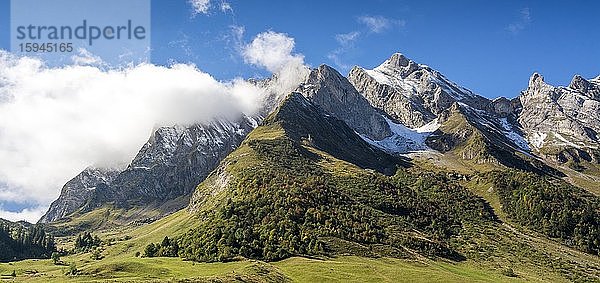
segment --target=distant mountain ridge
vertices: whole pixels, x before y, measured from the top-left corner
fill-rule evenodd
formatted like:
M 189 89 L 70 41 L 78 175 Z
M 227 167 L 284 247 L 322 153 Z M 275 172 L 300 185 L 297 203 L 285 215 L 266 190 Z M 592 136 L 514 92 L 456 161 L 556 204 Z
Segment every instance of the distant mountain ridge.
M 59 197 L 50 207 L 47 213 L 42 217 L 41 222 L 54 222 L 75 212 L 84 213 L 109 203 L 125 208 L 136 206 L 152 206 L 164 216 L 187 206 L 189 197 L 196 187 L 218 164 L 224 157 L 236 148 L 248 132 L 256 126 L 256 120 L 244 116 L 236 121 L 218 120 L 205 125 L 197 124 L 189 126 L 178 125 L 157 128 L 129 165 L 122 171 L 88 168 L 65 185 Z
M 427 152 L 453 156 L 470 163 L 521 169 L 561 177 L 560 166 L 568 162 L 576 163 L 575 169 L 582 172 L 599 164 L 598 135 L 600 128 L 600 77 L 588 80 L 576 75 L 569 87 L 554 87 L 545 83 L 541 75 L 533 74 L 527 89 L 513 100 L 502 97 L 491 100 L 458 85 L 428 66 L 417 63 L 397 52 L 379 66 L 371 70 L 355 67 L 346 78 L 333 68 L 323 65 L 311 71 L 293 92 L 302 96 L 321 112 L 342 122 L 358 135 L 338 132 L 322 136 L 320 131 L 309 133 L 300 127 L 297 133 L 308 144 L 325 149 L 336 157 L 365 168 L 380 169 L 387 167 L 387 161 L 376 153 L 382 151 L 397 157 L 412 152 Z M 137 206 L 147 206 L 165 215 L 185 207 L 196 188 L 226 157 L 238 147 L 250 132 L 260 124 L 262 119 L 244 116 L 234 121 L 216 119 L 213 123 L 187 126 L 176 125 L 157 129 L 125 170 L 119 171 L 89 168 L 64 185 L 59 198 L 53 203 L 40 222 L 54 222 L 75 213 L 84 213 L 110 203 L 126 209 Z M 279 93 L 267 99 L 270 104 L 260 113 L 263 118 L 282 103 L 275 97 L 288 97 L 288 94 Z M 333 125 L 313 125 L 313 129 L 323 127 L 331 129 Z M 338 145 L 351 145 L 342 151 Z M 258 84 L 268 84 L 268 81 L 254 81 Z M 297 111 L 296 115 L 308 115 Z M 351 140 L 360 137 L 361 141 Z
M 562 163 L 569 161 L 583 161 L 600 163 L 600 150 L 598 152 L 600 127 L 600 82 L 597 78 L 588 81 L 577 74 L 568 87 L 556 87 L 546 84 L 542 75 L 535 73 L 530 78 L 528 87 L 519 97 L 521 107 L 518 113 L 518 122 L 522 127 L 532 147 L 555 161 Z
M 540 163 L 535 159 L 544 159 L 551 162 L 564 163 L 568 161 L 598 163 L 598 128 L 600 124 L 600 77 L 588 81 L 577 74 L 568 87 L 554 87 L 545 83 L 542 76 L 536 73 L 532 75 L 528 88 L 515 98 L 509 99 L 502 97 L 491 100 L 476 94 L 466 88 L 459 86 L 428 66 L 416 63 L 397 52 L 379 66 L 371 70 L 355 66 L 348 76 L 350 81 L 360 93 L 368 99 L 371 105 L 384 112 L 395 122 L 413 128 L 417 128 L 433 121 L 443 126 L 443 117 L 448 117 L 447 112 L 453 109 L 462 113 L 468 123 L 487 137 L 488 144 L 505 151 L 504 157 L 512 151 L 522 155 L 519 159 L 530 159 L 526 162 Z M 430 136 L 427 142 L 430 147 L 443 152 L 453 148 L 461 138 L 450 140 L 443 138 L 444 134 L 439 132 Z M 468 154 L 462 157 L 469 159 L 474 155 Z M 515 163 L 513 159 L 503 163 Z M 465 133 L 455 133 L 459 136 Z M 445 139 L 448 143 L 442 144 Z

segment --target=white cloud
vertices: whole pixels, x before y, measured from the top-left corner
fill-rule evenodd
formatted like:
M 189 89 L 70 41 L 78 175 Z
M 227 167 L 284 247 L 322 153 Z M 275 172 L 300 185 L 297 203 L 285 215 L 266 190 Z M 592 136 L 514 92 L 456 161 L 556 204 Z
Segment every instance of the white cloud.
M 339 34 L 335 35 L 335 39 L 337 40 L 340 45 L 345 46 L 353 43 L 359 38 L 360 34 L 361 33 L 357 31 L 353 31 L 348 33 L 343 34 Z
M 46 206 L 40 206 L 33 208 L 27 208 L 22 210 L 18 212 L 13 212 L 4 210 L 0 208 L 0 218 L 15 222 L 18 221 L 26 221 L 32 223 L 36 223 L 45 212 L 47 211 L 48 207 Z
M 225 40 L 227 40 L 229 45 L 233 46 L 236 52 L 236 56 L 240 54 L 241 53 L 244 46 L 244 40 L 245 26 L 231 25 L 230 27 L 230 31 L 226 36 Z
M 19 58 L 0 50 L 0 182 L 7 186 L 0 186 L 0 200 L 46 206 L 57 197 L 63 184 L 89 165 L 102 166 L 119 166 L 129 162 L 157 125 L 187 124 L 209 121 L 217 117 L 229 117 L 243 112 L 250 114 L 257 110 L 264 91 L 240 79 L 222 83 L 191 65 L 177 65 L 166 67 L 144 64 L 119 70 L 104 70 L 91 66 L 70 66 L 59 68 L 45 67 L 41 61 L 27 57 Z M 0 210 L 0 217 L 12 217 L 16 215 Z M 26 210 L 20 213 L 29 215 L 34 210 Z
M 303 54 L 293 53 L 295 45 L 294 39 L 285 34 L 271 31 L 267 31 L 259 34 L 249 43 L 242 47 L 241 53 L 246 63 L 252 64 L 264 68 L 274 74 L 276 80 L 271 86 L 275 92 L 286 94 L 296 88 L 300 82 L 304 80 L 309 72 L 309 68 L 305 63 Z
M 211 6 L 210 0 L 189 0 L 189 2 L 192 6 L 194 15 L 201 14 L 207 14 Z
M 84 48 L 79 48 L 78 50 L 78 54 L 72 56 L 71 58 L 74 64 L 76 65 L 80 65 L 85 66 L 85 65 L 96 66 L 100 66 L 105 65 L 105 63 L 100 57 L 93 54 L 86 49 Z
M 226 12 L 233 12 L 233 10 L 230 4 L 231 3 L 225 2 L 227 1 L 222 1 L 220 5 L 220 10 L 225 13 Z
M 339 43 L 339 47 L 329 53 L 327 56 L 334 64 L 337 67 L 344 73 L 348 71 L 350 67 L 342 58 L 348 53 L 348 51 L 354 48 L 354 43 L 361 37 L 361 33 L 357 31 L 354 31 L 346 33 L 340 34 L 336 34 L 335 37 L 336 41 Z
M 526 7 L 520 10 L 519 11 L 519 15 L 518 19 L 508 25 L 506 28 L 511 34 L 515 35 L 519 33 L 527 27 L 531 22 L 531 18 L 530 9 Z
M 282 33 L 277 33 L 272 31 L 268 31 L 257 35 L 252 42 L 246 45 L 243 49 L 242 54 L 246 62 L 255 65 L 263 67 L 274 73 L 281 71 L 286 65 L 293 64 L 303 64 L 304 60 L 304 56 L 299 54 L 292 54 L 295 44 L 294 39 Z
M 377 33 L 381 33 L 388 30 L 396 27 L 400 28 L 404 28 L 406 24 L 405 20 L 392 19 L 381 16 L 369 16 L 365 15 L 358 18 L 358 21 L 363 24 L 366 25 L 370 32 Z
M 188 0 L 189 3 L 192 7 L 192 16 L 195 16 L 199 14 L 208 14 L 211 9 L 213 6 L 211 2 L 213 0 Z M 228 12 L 233 13 L 233 9 L 230 3 L 224 0 L 220 0 L 222 1 L 217 5 L 216 9 L 219 9 L 221 12 L 226 13 Z

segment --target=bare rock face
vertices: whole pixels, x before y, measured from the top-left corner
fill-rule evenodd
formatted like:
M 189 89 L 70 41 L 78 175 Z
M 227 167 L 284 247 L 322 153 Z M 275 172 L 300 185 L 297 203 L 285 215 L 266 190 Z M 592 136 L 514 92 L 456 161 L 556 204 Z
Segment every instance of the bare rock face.
M 39 222 L 46 223 L 56 221 L 80 209 L 85 203 L 94 193 L 98 184 L 105 183 L 109 183 L 118 175 L 120 171 L 116 169 L 102 169 L 89 167 L 87 168 L 64 185 L 61 191 L 60 197 L 52 203 L 49 209 L 44 216 L 43 215 Z
M 569 87 L 555 87 L 545 83 L 543 76 L 536 73 L 531 76 L 528 87 L 519 97 L 522 108 L 518 114 L 518 121 L 531 140 L 535 140 L 536 147 L 541 147 L 545 144 L 551 144 L 575 147 L 588 147 L 598 143 L 598 134 L 600 130 L 600 101 L 598 100 L 599 84 L 593 81 L 588 81 L 576 75 Z
M 375 69 L 369 70 L 358 67 L 353 68 L 349 75 L 349 80 L 362 95 L 366 97 L 373 106 L 385 112 L 397 122 L 411 128 L 420 127 L 430 122 L 443 112 L 451 107 L 453 103 L 458 102 L 464 103 L 477 109 L 484 109 L 490 104 L 489 100 L 461 87 L 445 78 L 442 74 L 425 65 L 418 64 L 397 52 Z
M 422 103 L 416 103 L 408 97 L 404 96 L 402 92 L 387 84 L 380 83 L 372 77 L 362 68 L 356 67 L 350 72 L 349 78 L 360 93 L 361 92 L 368 99 L 372 106 L 385 112 L 395 120 L 409 127 L 413 128 L 422 126 L 435 119 L 435 115 L 430 110 L 426 109 Z
M 243 116 L 236 121 L 216 120 L 210 123 L 187 126 L 177 125 L 157 128 L 126 169 L 121 171 L 105 171 L 98 169 L 87 169 L 65 185 L 59 198 L 53 203 L 40 222 L 54 222 L 77 211 L 85 212 L 109 203 L 124 207 L 133 206 L 140 206 L 173 202 L 169 207 L 161 207 L 159 213 L 165 215 L 187 206 L 189 197 L 199 183 L 218 165 L 220 161 L 237 147 L 245 137 L 256 125 L 256 120 Z
M 237 122 L 232 122 L 225 120 L 219 120 L 203 125 L 198 124 L 187 127 L 177 126 L 159 128 L 150 138 L 130 164 L 110 185 L 115 194 L 119 194 L 128 199 L 139 199 L 145 201 L 172 199 L 190 195 L 198 184 L 214 169 L 223 158 L 235 149 L 253 128 L 252 123 L 245 118 L 240 118 Z
M 568 88 L 576 91 L 592 99 L 596 100 L 600 100 L 600 83 L 593 80 L 592 81 L 588 81 L 579 75 L 575 75 Z
M 502 118 L 508 117 L 516 112 L 521 107 L 519 99 L 510 100 L 504 97 L 500 97 L 491 101 L 488 108 L 489 112 L 493 113 Z
M 370 102 L 362 96 L 347 79 L 334 69 L 325 65 L 321 65 L 318 69 L 312 70 L 307 79 L 297 90 L 310 101 L 318 106 L 328 113 L 343 121 L 349 126 L 357 132 L 373 140 L 381 140 L 392 135 L 388 124 L 380 113 L 368 103 Z

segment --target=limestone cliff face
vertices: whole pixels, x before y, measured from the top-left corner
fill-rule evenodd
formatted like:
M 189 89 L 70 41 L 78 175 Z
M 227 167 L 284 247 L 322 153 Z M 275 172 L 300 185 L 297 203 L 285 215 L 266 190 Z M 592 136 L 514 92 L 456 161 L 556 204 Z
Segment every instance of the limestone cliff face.
M 574 160 L 598 161 L 598 134 L 600 130 L 600 77 L 588 81 L 577 74 L 568 87 L 555 87 L 545 83 L 543 77 L 536 73 L 531 76 L 527 89 L 513 99 L 501 97 L 493 100 L 489 100 L 453 83 L 440 73 L 425 65 L 418 64 L 397 52 L 380 65 L 372 70 L 356 67 L 349 73 L 349 80 L 355 87 L 370 103 L 374 107 L 385 113 L 399 123 L 414 129 L 434 121 L 441 122 L 445 111 L 449 110 L 455 103 L 474 114 L 465 116 L 468 122 L 482 131 L 504 135 L 501 144 L 530 153 L 534 152 L 559 162 Z
M 43 215 L 39 222 L 46 223 L 56 221 L 80 209 L 85 203 L 94 193 L 98 184 L 105 183 L 109 183 L 119 174 L 119 170 L 113 169 L 102 169 L 89 167 L 76 176 L 65 184 L 62 189 L 59 198 L 52 203 L 49 209 L 44 216 Z
M 521 108 L 518 114 L 518 121 L 531 140 L 536 140 L 536 147 L 542 147 L 545 143 L 571 144 L 581 147 L 587 147 L 598 142 L 598 134 L 600 130 L 600 84 L 594 80 L 589 81 L 579 76 L 575 76 L 571 84 L 567 87 L 555 87 L 546 83 L 540 74 L 535 73 L 530 78 L 528 87 L 519 97 Z
M 297 90 L 310 101 L 320 107 L 326 112 L 345 122 L 349 126 L 357 132 L 374 140 L 382 140 L 392 134 L 389 126 L 381 114 L 369 104 L 369 101 L 362 96 L 347 79 L 334 69 L 325 65 L 321 65 L 318 69 L 312 70 L 306 81 Z
M 47 213 L 42 217 L 41 222 L 54 222 L 77 211 L 85 212 L 109 203 L 124 207 L 134 206 L 155 205 L 171 202 L 169 206 L 160 208 L 160 214 L 168 214 L 187 206 L 189 197 L 199 183 L 218 165 L 221 160 L 236 148 L 257 123 L 248 117 L 242 117 L 236 121 L 217 120 L 210 123 L 187 126 L 171 126 L 157 128 L 126 169 L 119 171 L 108 171 L 100 169 L 87 169 L 65 185 L 60 196 L 50 207 Z
M 451 107 L 453 103 L 458 102 L 464 103 L 477 109 L 483 109 L 489 105 L 490 101 L 450 81 L 440 73 L 425 65 L 418 64 L 397 52 L 380 65 L 372 70 L 356 67 L 352 69 L 349 75 L 349 80 L 361 94 L 365 96 L 373 106 L 385 112 L 398 122 L 410 128 L 420 127 L 430 122 L 443 112 Z
M 518 97 L 521 106 L 517 114 L 519 123 L 531 144 L 542 156 L 555 162 L 564 163 L 571 161 L 578 163 L 582 161 L 600 163 L 600 152 L 598 151 L 600 126 L 600 82 L 597 78 L 589 81 L 578 75 L 574 77 L 572 81 L 568 87 L 555 87 L 546 83 L 542 75 L 535 73 L 531 76 L 527 89 Z

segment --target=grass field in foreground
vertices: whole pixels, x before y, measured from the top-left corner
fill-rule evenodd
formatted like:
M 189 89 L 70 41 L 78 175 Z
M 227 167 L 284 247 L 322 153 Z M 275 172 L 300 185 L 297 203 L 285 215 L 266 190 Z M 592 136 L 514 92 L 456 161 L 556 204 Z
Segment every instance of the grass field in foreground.
M 386 258 L 373 259 L 350 256 L 344 256 L 332 259 L 322 260 L 296 257 L 277 262 L 267 263 L 256 261 L 244 261 L 225 263 L 198 263 L 186 262 L 176 258 L 121 258 L 117 260 L 109 258 L 97 261 L 87 260 L 79 257 L 65 257 L 64 260 L 78 262 L 82 275 L 74 276 L 67 276 L 63 274 L 69 266 L 54 265 L 50 260 L 29 260 L 0 265 L 0 273 L 4 279 L 10 279 L 9 275 L 15 269 L 17 276 L 15 281 L 46 282 L 61 282 L 70 281 L 74 282 L 113 281 L 119 282 L 142 281 L 176 281 L 187 279 L 199 282 L 217 280 L 224 282 L 244 281 L 249 282 L 277 281 L 310 282 L 523 282 L 520 278 L 511 278 L 494 271 L 486 271 L 478 269 L 468 263 L 457 264 L 434 262 L 420 263 L 412 261 Z
M 343 256 L 321 260 L 296 257 L 277 262 L 266 263 L 259 261 L 246 260 L 226 263 L 196 263 L 176 258 L 145 258 L 135 257 L 135 252 L 141 252 L 148 243 L 161 241 L 165 235 L 175 236 L 180 232 L 193 227 L 197 221 L 184 210 L 147 225 L 112 230 L 99 233 L 102 239 L 116 239 L 113 244 L 103 247 L 102 260 L 92 260 L 89 253 L 85 253 L 62 257 L 63 265 L 54 265 L 51 260 L 29 260 L 0 264 L 0 279 L 33 282 L 122 282 L 149 281 L 162 282 L 166 281 L 177 282 L 279 282 L 283 281 L 300 282 L 525 282 L 566 282 L 565 278 L 553 272 L 541 272 L 535 268 L 514 268 L 518 277 L 514 278 L 503 275 L 501 267 L 472 261 L 453 263 L 427 260 L 418 261 L 387 258 L 369 258 L 350 256 Z M 81 273 L 76 276 L 65 276 L 72 262 Z M 72 238 L 63 240 L 68 243 L 73 242 Z M 13 271 L 18 275 L 14 278 L 10 276 Z M 506 263 L 501 266 L 512 266 Z
M 145 258 L 135 257 L 136 252 L 143 252 L 144 247 L 151 242 L 160 242 L 165 235 L 174 236 L 195 226 L 199 221 L 183 210 L 174 214 L 147 225 L 114 229 L 97 233 L 104 240 L 115 239 L 114 244 L 103 246 L 102 260 L 92 260 L 89 253 L 85 253 L 62 257 L 63 265 L 54 265 L 51 260 L 29 260 L 0 264 L 0 279 L 33 282 L 133 282 L 137 281 L 172 282 L 367 282 L 567 282 L 565 276 L 560 274 L 553 266 L 547 266 L 536 261 L 518 261 L 519 257 L 510 250 L 496 249 L 490 254 L 496 257 L 495 261 L 471 260 L 459 263 L 425 260 L 420 261 L 385 258 L 368 258 L 352 256 L 342 256 L 321 260 L 296 257 L 277 262 L 266 263 L 259 261 L 247 260 L 225 263 L 196 263 L 176 258 Z M 569 261 L 577 258 L 581 259 L 583 268 L 597 266 L 597 257 L 583 256 L 579 253 L 556 252 L 558 245 L 546 245 L 547 240 L 528 241 L 523 244 L 539 246 L 542 242 L 541 251 L 554 250 L 553 256 L 559 255 Z M 507 245 L 497 236 L 503 233 L 492 233 L 493 240 L 483 237 L 478 245 Z M 76 276 L 65 276 L 72 262 L 81 273 Z M 503 275 L 504 267 L 513 267 L 517 277 L 515 278 Z M 62 247 L 67 247 L 73 242 L 73 238 L 64 238 Z M 14 278 L 9 275 L 14 271 L 18 275 Z M 507 239 L 518 239 L 512 234 Z M 524 255 L 528 260 L 532 255 Z M 547 260 L 546 255 L 540 260 Z M 593 272 L 597 269 L 587 269 Z
M 63 265 L 54 265 L 51 260 L 29 260 L 0 264 L 0 279 L 34 282 L 129 282 L 136 281 L 235 282 L 279 282 L 283 281 L 302 282 L 524 282 L 566 282 L 565 278 L 553 272 L 540 272 L 535 268 L 516 268 L 516 279 L 502 274 L 502 268 L 473 261 L 454 263 L 426 260 L 420 261 L 385 258 L 369 258 L 350 256 L 343 256 L 321 260 L 296 257 L 277 262 L 266 263 L 259 261 L 246 260 L 226 263 L 196 263 L 176 258 L 145 258 L 135 257 L 135 252 L 142 252 L 147 243 L 158 242 L 166 235 L 177 235 L 177 232 L 193 227 L 197 221 L 184 210 L 148 225 L 100 233 L 101 238 L 128 239 L 116 240 L 113 244 L 103 247 L 102 260 L 92 260 L 89 253 L 85 253 L 62 257 Z M 76 276 L 65 276 L 71 263 L 75 264 L 81 274 Z M 9 276 L 15 270 L 16 278 Z

